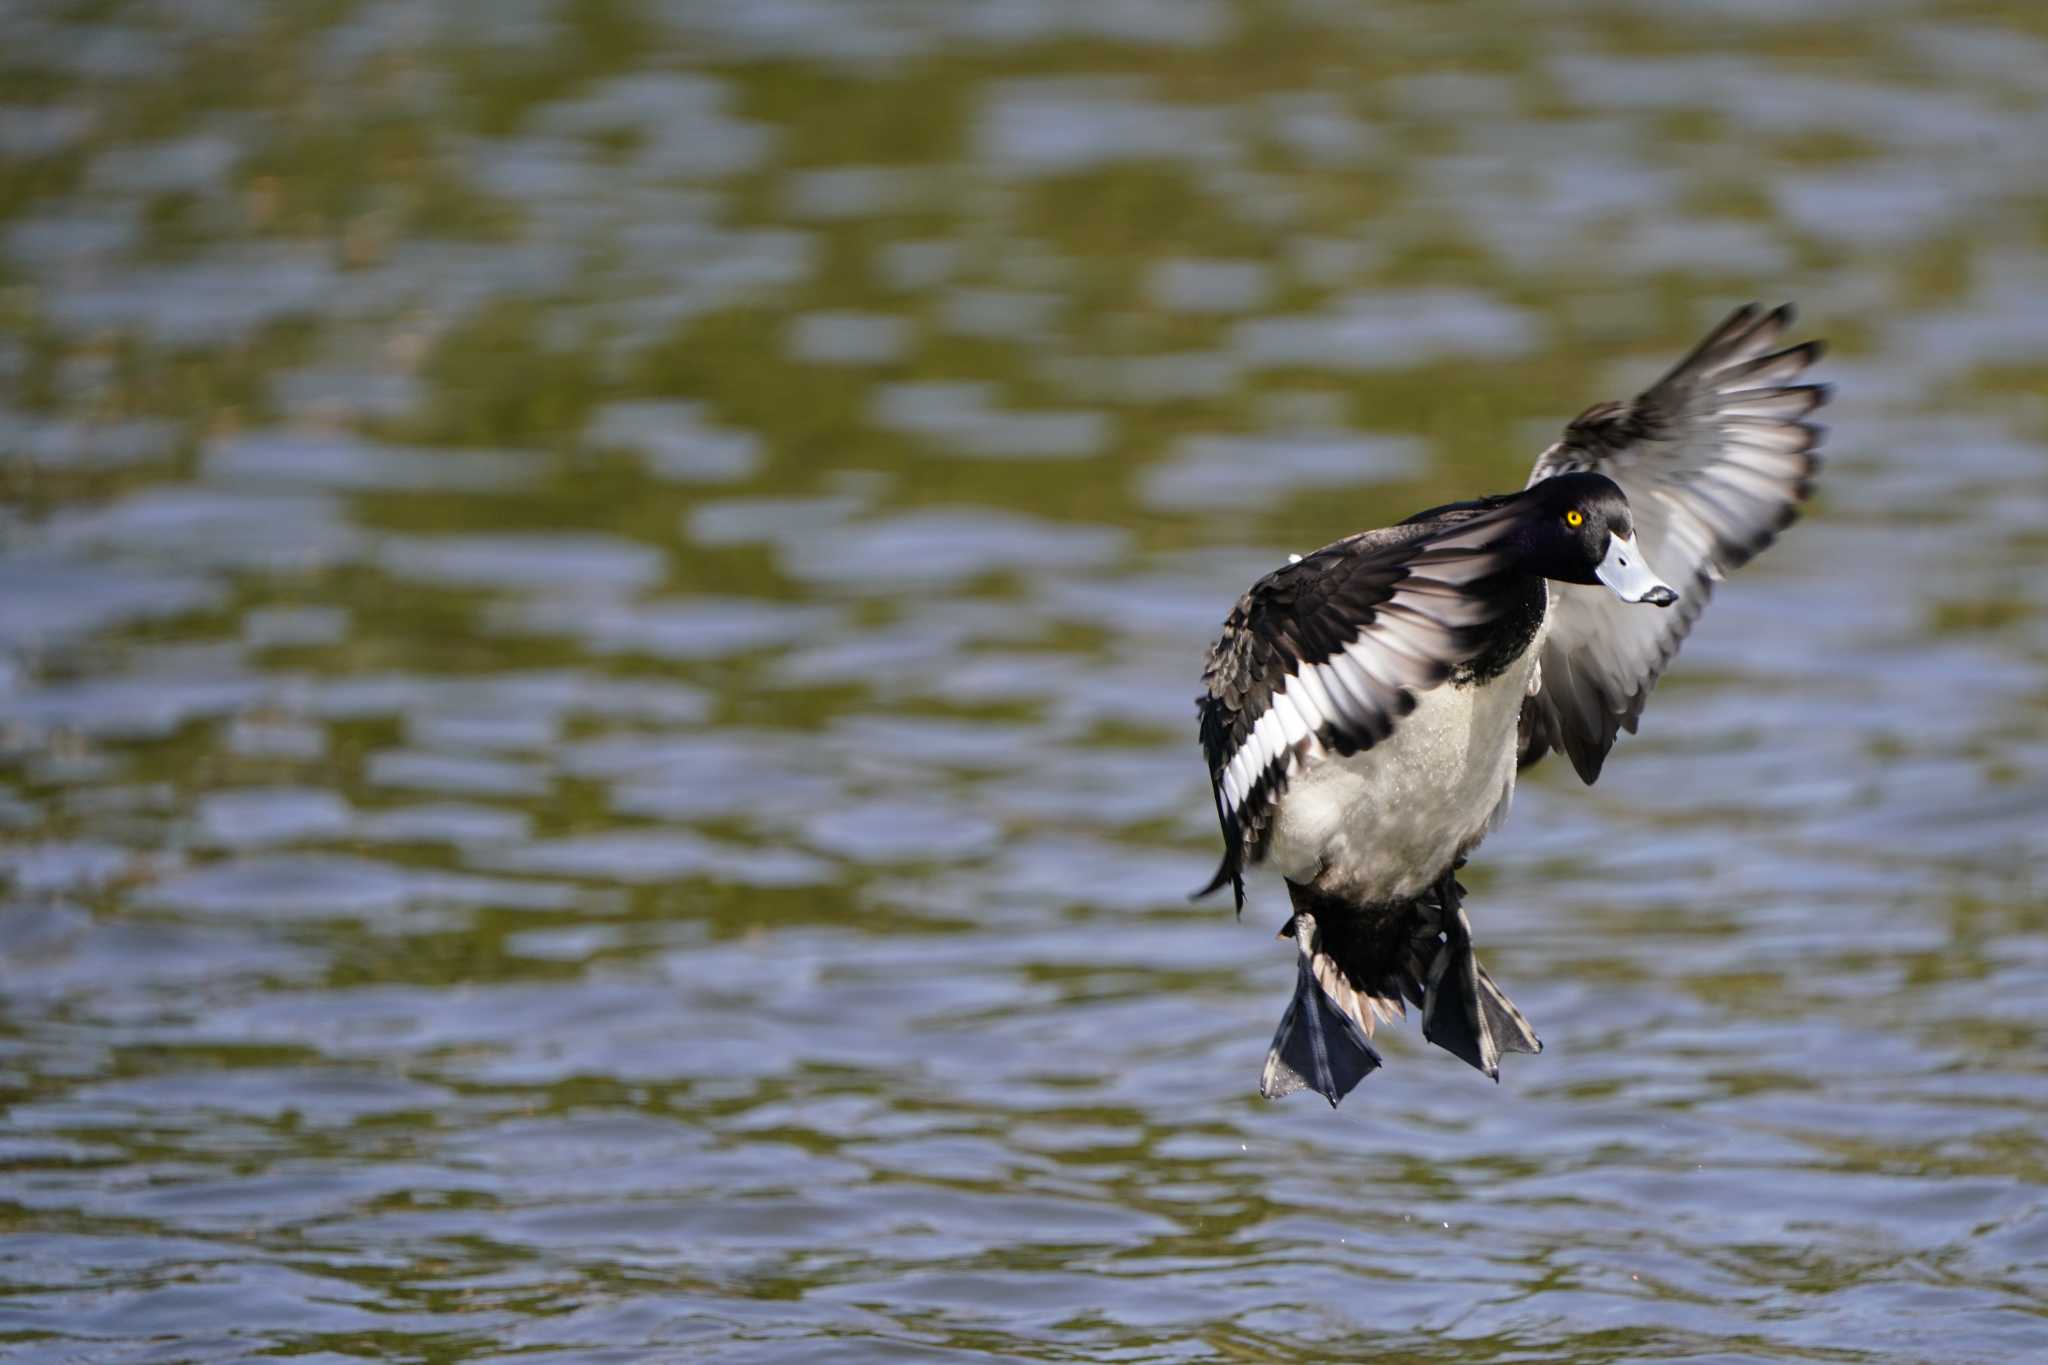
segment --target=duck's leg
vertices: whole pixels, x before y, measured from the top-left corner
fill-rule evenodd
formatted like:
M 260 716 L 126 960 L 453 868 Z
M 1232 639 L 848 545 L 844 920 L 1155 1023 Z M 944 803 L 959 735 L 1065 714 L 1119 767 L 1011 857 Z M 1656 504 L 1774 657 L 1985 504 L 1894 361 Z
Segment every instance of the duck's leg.
M 1313 915 L 1298 911 L 1288 928 L 1298 947 L 1296 989 L 1273 1039 L 1261 1076 L 1261 1095 L 1276 1100 L 1303 1088 L 1313 1088 L 1334 1106 L 1381 1063 L 1381 1056 L 1371 1047 L 1358 1024 L 1330 1000 L 1316 978 L 1311 964 L 1321 948 L 1320 931 Z
M 1444 940 L 1428 971 L 1423 1012 L 1423 1035 L 1497 1081 L 1502 1051 L 1538 1053 L 1543 1046 L 1526 1019 L 1477 962 L 1471 946 L 1471 926 L 1462 906 L 1462 889 L 1455 880 L 1455 867 L 1440 878 L 1435 888 Z

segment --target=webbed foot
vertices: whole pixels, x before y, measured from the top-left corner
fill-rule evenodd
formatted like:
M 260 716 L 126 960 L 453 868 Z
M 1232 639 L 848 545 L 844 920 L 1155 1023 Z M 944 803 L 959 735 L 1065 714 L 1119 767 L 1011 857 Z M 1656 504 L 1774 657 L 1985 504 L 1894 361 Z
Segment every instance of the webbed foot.
M 1448 872 L 1436 887 L 1441 907 L 1444 938 L 1426 974 L 1422 1026 L 1424 1037 L 1498 1081 L 1500 1056 L 1505 1052 L 1538 1053 L 1543 1045 L 1526 1018 L 1491 978 L 1472 953 L 1470 922 L 1462 908 L 1462 890 Z
M 1304 1088 L 1314 1089 L 1334 1106 L 1383 1061 L 1356 1022 L 1332 1003 L 1316 979 L 1310 965 L 1319 944 L 1319 934 L 1312 916 L 1301 914 L 1292 923 L 1298 948 L 1296 989 L 1271 1043 L 1262 1074 L 1260 1092 L 1266 1099 L 1278 1099 Z

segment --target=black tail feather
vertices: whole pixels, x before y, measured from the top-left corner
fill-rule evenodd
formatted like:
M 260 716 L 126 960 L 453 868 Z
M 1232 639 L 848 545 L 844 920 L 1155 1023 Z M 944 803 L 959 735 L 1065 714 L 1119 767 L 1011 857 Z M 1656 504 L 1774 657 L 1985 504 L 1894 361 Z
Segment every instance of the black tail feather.
M 1369 1041 L 1375 1025 L 1402 1016 L 1404 999 L 1421 1007 L 1424 1037 L 1498 1081 L 1500 1055 L 1510 1052 L 1538 1053 L 1543 1045 L 1526 1018 L 1479 963 L 1470 948 L 1470 926 L 1461 906 L 1464 888 L 1449 875 L 1412 901 L 1373 909 L 1304 884 L 1288 882 L 1295 914 L 1280 933 L 1297 941 L 1297 987 L 1268 1051 L 1260 1093 L 1273 1100 L 1307 1087 L 1335 1105 L 1383 1061 Z

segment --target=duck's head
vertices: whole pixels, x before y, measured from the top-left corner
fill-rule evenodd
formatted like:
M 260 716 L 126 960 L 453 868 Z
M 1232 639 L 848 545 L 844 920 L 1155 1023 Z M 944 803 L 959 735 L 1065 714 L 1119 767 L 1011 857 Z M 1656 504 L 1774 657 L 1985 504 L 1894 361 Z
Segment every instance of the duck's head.
M 1532 485 L 1521 496 L 1525 514 L 1515 539 L 1521 548 L 1524 567 L 1547 578 L 1568 583 L 1605 586 L 1626 602 L 1668 607 L 1677 600 L 1677 593 L 1654 572 L 1637 544 L 1635 522 L 1625 492 L 1601 473 L 1579 472 L 1558 475 Z

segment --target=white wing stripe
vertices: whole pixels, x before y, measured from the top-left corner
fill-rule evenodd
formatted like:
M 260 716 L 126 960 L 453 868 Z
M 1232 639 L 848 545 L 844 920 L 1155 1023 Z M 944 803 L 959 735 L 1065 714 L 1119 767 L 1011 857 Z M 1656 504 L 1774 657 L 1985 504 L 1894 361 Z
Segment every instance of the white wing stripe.
M 1425 663 L 1434 658 L 1441 657 L 1449 645 L 1448 632 L 1441 626 L 1425 617 L 1403 613 L 1391 605 L 1380 614 L 1381 629 L 1375 642 L 1392 651 L 1407 655 L 1418 662 Z
M 1264 768 L 1267 760 L 1263 733 L 1255 722 L 1246 737 L 1240 752 L 1246 763 L 1248 777 L 1253 777 Z
M 1738 442 L 1767 449 L 1788 452 L 1803 450 L 1811 443 L 1811 433 L 1802 425 L 1764 419 L 1737 418 L 1718 423 L 1717 428 L 1725 443 Z
M 1345 653 L 1369 678 L 1383 687 L 1391 689 L 1399 686 L 1399 672 L 1381 645 L 1370 637 L 1362 637 L 1347 644 Z
M 1344 697 L 1354 714 L 1364 724 L 1376 720 L 1381 707 L 1370 698 L 1369 681 L 1349 654 L 1337 654 L 1321 666 L 1325 671 L 1325 681 L 1333 695 Z
M 1738 417 L 1793 420 L 1803 416 L 1818 406 L 1819 396 L 1812 388 L 1737 390 L 1727 392 L 1725 401 L 1717 406 L 1717 415 L 1726 418 Z
M 1286 691 L 1274 692 L 1271 701 L 1272 713 L 1278 717 L 1286 745 L 1290 748 L 1310 738 L 1314 732 L 1301 708 L 1297 706 L 1293 697 Z
M 1277 723 L 1272 719 L 1270 711 L 1261 715 L 1254 725 L 1248 740 L 1252 768 L 1255 774 L 1264 771 L 1271 763 L 1276 755 L 1274 741 Z
M 1314 719 L 1316 723 L 1314 729 L 1318 734 L 1324 727 L 1340 724 L 1345 718 L 1345 709 L 1338 704 L 1322 681 L 1322 665 L 1309 665 L 1302 669 L 1295 680 L 1303 694 L 1301 701 L 1319 713 Z
M 1782 482 L 1742 465 L 1728 463 L 1709 471 L 1704 480 L 1726 485 L 1760 504 L 1767 506 L 1781 495 Z
M 1269 708 L 1254 727 L 1254 733 L 1261 745 L 1260 754 L 1262 769 L 1278 761 L 1286 750 L 1283 728 L 1284 724 L 1278 709 L 1269 702 Z
M 1724 447 L 1723 454 L 1726 462 L 1754 469 L 1758 472 L 1790 481 L 1795 481 L 1806 473 L 1807 461 L 1802 452 L 1788 452 L 1740 443 L 1734 443 Z

